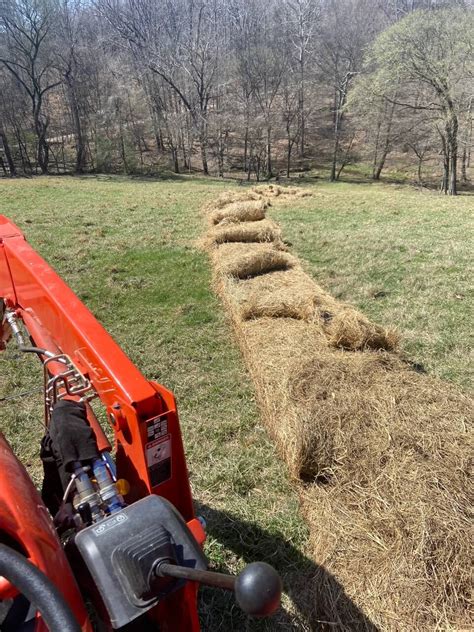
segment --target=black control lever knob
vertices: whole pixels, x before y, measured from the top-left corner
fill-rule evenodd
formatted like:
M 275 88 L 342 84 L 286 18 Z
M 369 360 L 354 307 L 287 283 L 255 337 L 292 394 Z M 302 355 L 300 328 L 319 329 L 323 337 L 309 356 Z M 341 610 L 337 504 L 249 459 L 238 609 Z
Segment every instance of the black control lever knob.
M 244 612 L 255 617 L 262 617 L 270 615 L 277 610 L 280 604 L 282 589 L 282 583 L 278 574 L 273 567 L 264 562 L 254 562 L 245 567 L 243 571 L 237 576 L 235 583 L 235 591 L 236 599 L 239 605 Z
M 200 582 L 206 585 L 235 591 L 236 599 L 240 607 L 246 614 L 256 617 L 262 617 L 270 615 L 279 607 L 282 589 L 281 579 L 273 567 L 264 562 L 254 562 L 245 567 L 237 577 L 219 573 L 178 566 L 162 559 L 157 561 L 153 571 L 156 577 L 171 577 Z

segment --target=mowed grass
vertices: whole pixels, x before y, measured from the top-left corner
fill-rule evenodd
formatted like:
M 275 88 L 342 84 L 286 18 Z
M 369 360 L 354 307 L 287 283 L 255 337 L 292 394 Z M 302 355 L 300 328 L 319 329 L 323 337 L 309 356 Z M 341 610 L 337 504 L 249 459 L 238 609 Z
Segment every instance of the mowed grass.
M 269 214 L 282 226 L 284 238 L 291 243 L 291 251 L 304 261 L 307 269 L 317 282 L 339 299 L 356 305 L 371 319 L 383 325 L 397 327 L 402 335 L 401 350 L 431 373 L 452 381 L 465 388 L 472 386 L 473 371 L 472 354 L 474 219 L 474 196 L 466 194 L 452 198 L 412 187 L 373 183 L 336 183 L 322 182 L 313 187 L 313 197 L 292 199 L 283 205 L 275 204 Z
M 231 596 L 216 590 L 203 590 L 200 606 L 203 630 L 307 630 L 305 580 L 315 573 L 315 565 L 305 557 L 307 530 L 299 515 L 297 496 L 258 418 L 253 392 L 221 307 L 210 289 L 211 274 L 207 257 L 195 244 L 205 228 L 198 208 L 230 185 L 217 180 L 185 177 L 159 181 L 111 177 L 59 178 L 0 181 L 0 211 L 18 224 L 33 245 L 72 287 L 149 379 L 156 379 L 172 389 L 177 397 L 193 491 L 198 511 L 208 519 L 207 553 L 214 567 L 234 573 L 250 560 L 265 559 L 279 568 L 291 598 L 285 600 L 285 611 L 269 621 L 252 621 L 241 615 Z M 428 370 L 467 387 L 468 381 L 469 317 L 473 307 L 469 271 L 473 197 L 446 198 L 407 187 L 317 182 L 313 197 L 276 201 L 269 212 L 281 225 L 293 252 L 302 258 L 317 281 L 339 298 L 354 303 L 377 322 L 398 326 L 404 337 L 403 348 Z M 41 432 L 41 402 L 39 394 L 0 404 L 1 428 L 39 483 L 38 449 Z M 33 358 L 19 358 L 12 345 L 0 358 L 0 397 L 41 386 L 41 372 Z
M 115 178 L 52 178 L 0 181 L 1 210 L 23 230 L 30 242 L 70 285 L 149 379 L 156 379 L 174 391 L 177 398 L 192 487 L 198 511 L 208 522 L 207 554 L 215 568 L 236 573 L 248 562 L 263 559 L 277 566 L 293 599 L 285 598 L 285 610 L 269 621 L 250 620 L 241 613 L 232 595 L 219 590 L 203 589 L 200 607 L 203 630 L 305 630 L 305 606 L 295 588 L 300 580 L 315 570 L 304 554 L 307 529 L 299 515 L 297 496 L 258 418 L 253 392 L 222 311 L 210 288 L 211 274 L 207 257 L 194 243 L 204 230 L 199 210 L 204 201 L 218 195 L 224 185 L 218 181 L 186 178 L 156 181 Z M 42 474 L 38 458 L 42 416 L 40 394 L 0 404 L 0 427 L 39 485 Z M 40 366 L 33 358 L 19 357 L 12 343 L 0 358 L 0 397 L 42 386 Z

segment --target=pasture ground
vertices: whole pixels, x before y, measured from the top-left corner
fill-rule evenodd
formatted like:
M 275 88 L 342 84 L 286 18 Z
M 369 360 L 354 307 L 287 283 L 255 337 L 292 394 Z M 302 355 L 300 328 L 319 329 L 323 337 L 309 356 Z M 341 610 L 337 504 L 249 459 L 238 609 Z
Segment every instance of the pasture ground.
M 31 243 L 77 293 L 149 379 L 157 379 L 176 393 L 193 489 L 199 511 L 207 518 L 209 536 L 206 552 L 216 568 L 236 572 L 245 562 L 265 558 L 282 572 L 291 597 L 285 602 L 287 612 L 268 622 L 250 622 L 241 616 L 231 597 L 214 590 L 202 591 L 201 612 L 204 630 L 247 630 L 304 629 L 304 603 L 298 597 L 298 587 L 314 567 L 304 554 L 308 531 L 298 512 L 298 500 L 284 469 L 259 421 L 251 386 L 219 304 L 210 289 L 210 270 L 207 256 L 195 244 L 204 229 L 199 207 L 229 186 L 229 182 L 193 177 L 175 177 L 159 180 L 114 177 L 52 178 L 0 181 L 0 211 L 19 225 Z M 472 196 L 448 198 L 407 186 L 377 184 L 316 182 L 313 197 L 293 199 L 273 206 L 268 213 L 282 225 L 284 235 L 318 282 L 337 298 L 356 304 L 370 319 L 400 328 L 406 352 L 429 371 L 467 388 L 469 384 L 469 316 L 472 311 L 469 268 L 472 245 Z M 0 402 L 1 427 L 19 456 L 39 482 L 38 442 L 41 431 L 41 403 L 39 393 L 24 399 Z M 41 386 L 41 372 L 32 358 L 19 358 L 12 345 L 0 358 L 0 397 Z

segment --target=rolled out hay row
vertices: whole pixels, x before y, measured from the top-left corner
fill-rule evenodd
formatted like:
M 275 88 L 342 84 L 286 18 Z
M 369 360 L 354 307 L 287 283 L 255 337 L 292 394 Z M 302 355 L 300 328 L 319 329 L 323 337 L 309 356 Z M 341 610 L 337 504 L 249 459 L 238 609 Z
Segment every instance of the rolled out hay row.
M 212 252 L 212 256 L 217 274 L 224 277 L 229 276 L 243 279 L 275 270 L 284 270 L 293 267 L 297 264 L 296 260 L 289 254 L 277 248 L 274 244 L 254 243 L 245 244 L 231 243 L 225 243 L 215 248 Z
M 253 190 L 257 195 L 267 197 L 289 196 L 298 197 L 308 197 L 312 196 L 312 192 L 307 189 L 303 189 L 295 187 L 283 187 L 278 185 L 270 184 L 267 185 L 261 185 L 256 187 L 255 186 Z
M 352 351 L 367 349 L 381 349 L 389 351 L 395 350 L 398 346 L 400 337 L 397 331 L 393 329 L 388 329 L 373 323 L 356 310 L 349 306 L 341 306 L 333 313 L 325 311 L 325 328 L 330 344 L 337 347 Z
M 291 376 L 287 403 L 297 404 L 295 413 L 305 429 L 312 451 L 307 466 L 326 480 L 326 484 L 308 486 L 302 495 L 305 514 L 310 525 L 314 558 L 338 578 L 353 601 L 371 622 L 383 630 L 401 631 L 471 629 L 469 605 L 471 586 L 472 499 L 469 495 L 472 468 L 472 400 L 448 384 L 414 372 L 390 354 L 335 352 L 332 356 L 316 357 Z M 339 621 L 350 629 L 359 629 L 341 609 L 339 595 L 322 592 L 318 599 L 319 617 Z
M 363 315 L 327 294 L 305 274 L 297 260 L 271 244 L 224 243 L 210 249 L 216 272 L 216 286 L 232 319 L 237 337 L 252 378 L 263 419 L 292 475 L 306 483 L 300 486 L 301 501 L 310 529 L 312 556 L 317 565 L 310 609 L 311 629 L 327 629 L 342 631 L 357 630 L 400 632 L 473 629 L 469 608 L 471 523 L 470 472 L 472 465 L 472 399 L 445 382 L 415 372 L 393 350 L 397 342 L 394 333 L 371 323 Z M 272 265 L 261 265 L 268 255 Z M 273 267 L 273 256 L 282 267 Z
M 287 383 L 284 388 L 288 406 L 300 420 L 307 438 L 307 453 L 300 469 L 303 478 L 315 478 L 326 474 L 339 476 L 349 468 L 349 477 L 353 476 L 353 468 L 369 486 L 373 483 L 364 476 L 383 466 L 387 472 L 387 455 L 399 453 L 403 463 L 408 455 L 426 464 L 432 448 L 439 453 L 433 456 L 432 465 L 436 464 L 438 457 L 446 452 L 439 444 L 448 434 L 457 446 L 461 445 L 459 440 L 467 421 L 470 401 L 452 387 L 438 380 L 417 374 L 410 366 L 393 354 L 382 352 L 357 352 L 349 354 L 344 352 L 319 349 L 317 355 L 305 365 L 289 366 Z
M 304 428 L 297 415 L 289 414 L 289 403 L 285 395 L 289 374 L 292 367 L 311 360 L 321 347 L 325 346 L 325 337 L 318 325 L 290 318 L 264 318 L 242 322 L 234 319 L 235 332 L 255 386 L 257 399 L 264 421 L 292 475 L 296 477 L 300 476 L 300 465 L 305 459 L 308 452 Z
M 276 270 L 244 280 L 228 279 L 226 292 L 233 301 L 241 319 L 245 320 L 266 317 L 292 318 L 309 321 L 314 319 L 315 307 L 315 283 L 298 266 L 287 270 Z
M 212 228 L 208 234 L 208 243 L 220 244 L 228 242 L 276 242 L 281 243 L 281 231 L 277 223 L 267 219 L 257 221 L 233 223 L 227 223 L 223 222 Z
M 261 196 L 257 193 L 251 189 L 250 190 L 228 191 L 223 192 L 216 198 L 206 205 L 208 209 L 220 209 L 230 204 L 235 202 L 248 201 L 256 201 L 261 200 Z
M 335 592 L 316 585 L 315 620 L 337 621 L 337 630 L 375 629 L 398 631 L 468 628 L 469 561 L 472 500 L 468 496 L 472 449 L 469 427 L 473 402 L 450 385 L 416 373 L 392 353 L 370 351 L 354 353 L 330 350 L 318 325 L 287 318 L 264 318 L 235 324 L 236 333 L 254 383 L 263 419 L 291 473 L 315 484 L 306 486 L 302 494 L 305 514 L 310 525 L 314 559 L 337 578 Z
M 222 208 L 218 208 L 212 211 L 210 217 L 211 224 L 216 225 L 224 222 L 228 223 L 237 222 L 254 221 L 263 220 L 265 217 L 265 211 L 268 205 L 264 200 L 245 200 L 230 203 Z
M 377 349 L 394 350 L 398 343 L 398 336 L 395 331 L 381 327 L 371 322 L 360 313 L 350 306 L 337 301 L 316 284 L 298 265 L 289 269 L 273 271 L 240 281 L 229 281 L 226 291 L 237 306 L 240 316 L 243 320 L 265 317 L 289 317 L 319 323 L 326 335 L 330 345 L 350 350 Z

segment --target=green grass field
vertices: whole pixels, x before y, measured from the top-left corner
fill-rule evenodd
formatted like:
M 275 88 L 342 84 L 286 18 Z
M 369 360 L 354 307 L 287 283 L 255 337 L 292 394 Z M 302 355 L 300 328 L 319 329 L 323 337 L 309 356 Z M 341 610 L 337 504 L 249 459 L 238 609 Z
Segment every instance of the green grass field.
M 385 325 L 398 327 L 402 335 L 402 348 L 411 358 L 424 366 L 427 371 L 466 387 L 472 384 L 472 320 L 473 308 L 474 196 L 470 195 L 448 198 L 434 192 L 406 186 L 363 183 L 322 183 L 314 188 L 314 197 L 293 200 L 290 206 L 278 207 L 270 215 L 282 225 L 284 237 L 292 244 L 292 248 L 307 264 L 308 271 L 337 298 L 355 304 L 373 320 Z
M 184 177 L 158 180 L 113 177 L 53 178 L 0 181 L 0 211 L 18 224 L 34 247 L 46 258 L 106 327 L 147 377 L 161 382 L 176 392 L 196 507 L 207 519 L 209 536 L 206 551 L 215 567 L 234 572 L 246 562 L 264 558 L 281 570 L 289 596 L 282 614 L 267 622 L 251 622 L 241 615 L 231 596 L 210 590 L 204 590 L 200 608 L 204 630 L 305 630 L 304 582 L 314 571 L 314 564 L 305 557 L 306 528 L 298 512 L 298 498 L 259 420 L 251 386 L 219 304 L 210 289 L 210 270 L 207 257 L 195 244 L 204 229 L 199 207 L 229 184 L 210 179 Z M 468 387 L 469 314 L 473 312 L 468 263 L 472 245 L 472 195 L 449 199 L 403 186 L 315 183 L 314 196 L 274 205 L 269 213 L 282 224 L 284 235 L 320 284 L 338 297 L 356 304 L 370 317 L 386 325 L 397 325 L 404 337 L 403 348 L 429 371 Z M 20 400 L 0 402 L 1 427 L 19 455 L 39 482 L 37 453 L 41 426 L 41 402 L 39 393 Z M 12 345 L 0 358 L 0 397 L 41 386 L 41 373 L 35 360 L 18 357 Z

